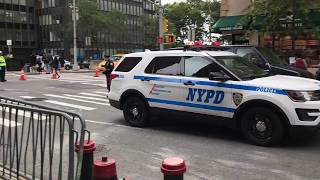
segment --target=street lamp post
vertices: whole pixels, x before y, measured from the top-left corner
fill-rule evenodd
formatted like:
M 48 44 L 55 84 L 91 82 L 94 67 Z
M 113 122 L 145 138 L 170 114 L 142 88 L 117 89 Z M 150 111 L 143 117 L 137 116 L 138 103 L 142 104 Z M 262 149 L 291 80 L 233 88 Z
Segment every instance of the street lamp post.
M 159 2 L 159 47 L 160 51 L 163 51 L 164 50 L 163 37 L 162 25 L 163 17 L 163 8 L 161 2 L 161 0 L 157 1 Z
M 78 70 L 77 54 L 77 36 L 76 27 L 77 15 L 76 0 L 73 0 L 72 10 L 73 22 L 73 37 L 74 49 L 73 47 L 74 53 L 74 59 L 73 70 Z
M 158 4 L 159 12 L 158 11 L 159 17 L 159 36 L 158 40 L 159 44 L 159 49 L 160 51 L 164 50 L 163 37 L 162 25 L 163 17 L 163 9 L 162 5 L 161 0 L 158 0 Z M 151 3 L 155 5 L 157 5 L 156 2 L 154 2 L 150 0 L 146 0 L 146 1 Z

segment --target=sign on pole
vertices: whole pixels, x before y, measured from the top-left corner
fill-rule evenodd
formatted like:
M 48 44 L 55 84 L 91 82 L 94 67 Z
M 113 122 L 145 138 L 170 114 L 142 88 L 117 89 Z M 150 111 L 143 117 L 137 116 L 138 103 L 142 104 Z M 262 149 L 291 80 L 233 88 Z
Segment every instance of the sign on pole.
M 7 40 L 6 43 L 7 41 L 7 46 L 12 46 L 12 40 Z

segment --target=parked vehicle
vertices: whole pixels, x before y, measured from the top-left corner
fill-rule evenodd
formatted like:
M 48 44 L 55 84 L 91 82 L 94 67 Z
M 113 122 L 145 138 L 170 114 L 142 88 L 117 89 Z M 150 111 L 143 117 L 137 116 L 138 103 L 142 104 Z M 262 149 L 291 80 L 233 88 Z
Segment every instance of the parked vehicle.
M 146 126 L 152 115 L 165 116 L 180 116 L 207 119 L 224 123 L 228 122 L 241 130 L 245 138 L 250 142 L 258 145 L 267 146 L 279 143 L 287 133 L 293 133 L 296 128 L 318 130 L 320 126 L 320 82 L 311 79 L 281 75 L 272 75 L 241 57 L 230 52 L 222 51 L 156 51 L 151 52 L 135 53 L 126 55 L 110 76 L 111 80 L 111 90 L 109 94 L 110 105 L 123 111 L 125 120 L 131 125 L 141 127 Z
M 310 78 L 314 79 L 315 77 L 311 72 L 307 71 L 306 64 L 301 60 L 296 61 L 293 66 L 290 66 L 288 61 L 282 59 L 276 54 L 271 50 L 267 48 L 247 45 L 229 45 L 223 47 L 229 48 L 228 51 L 232 52 L 242 57 L 246 58 L 257 65 L 261 68 L 270 72 L 270 74 L 277 74 L 303 77 Z
M 64 65 L 65 70 L 71 70 L 72 68 L 71 62 L 65 59 L 64 62 L 65 62 Z

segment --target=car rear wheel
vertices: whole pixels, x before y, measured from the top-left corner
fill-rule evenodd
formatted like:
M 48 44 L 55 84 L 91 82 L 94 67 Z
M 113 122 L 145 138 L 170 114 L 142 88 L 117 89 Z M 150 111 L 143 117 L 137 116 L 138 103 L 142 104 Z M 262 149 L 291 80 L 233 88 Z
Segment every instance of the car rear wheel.
M 257 145 L 264 146 L 270 146 L 274 145 L 278 143 L 283 139 L 284 135 L 284 127 L 280 117 L 277 112 L 269 108 L 261 107 L 255 107 L 244 112 L 241 118 L 241 129 L 242 133 L 247 140 L 252 143 Z
M 65 65 L 65 70 L 70 70 L 71 68 L 71 66 L 67 65 L 66 67 Z
M 148 108 L 146 104 L 141 98 L 137 97 L 129 97 L 129 98 L 125 100 L 123 107 L 123 112 L 125 120 L 131 125 L 133 126 L 140 127 L 144 127 L 148 124 L 149 118 L 149 113 Z

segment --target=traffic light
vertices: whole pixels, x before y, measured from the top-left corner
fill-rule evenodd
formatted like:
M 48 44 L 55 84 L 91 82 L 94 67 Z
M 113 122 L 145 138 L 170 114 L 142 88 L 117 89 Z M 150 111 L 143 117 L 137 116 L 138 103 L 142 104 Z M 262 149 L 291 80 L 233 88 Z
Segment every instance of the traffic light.
M 169 29 L 168 31 L 168 19 L 164 17 L 163 16 L 162 23 L 162 29 L 163 33 L 168 33 Z
M 163 37 L 164 43 L 165 44 L 172 44 L 176 42 L 176 36 L 172 34 L 164 34 L 164 39 Z

